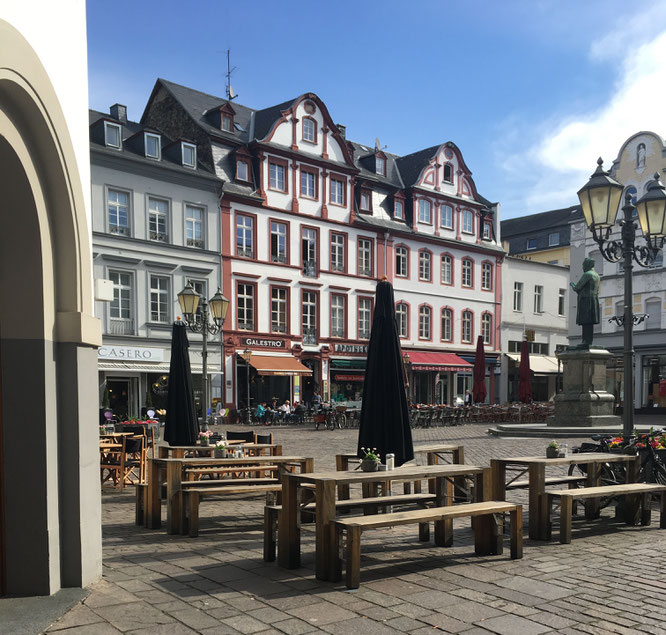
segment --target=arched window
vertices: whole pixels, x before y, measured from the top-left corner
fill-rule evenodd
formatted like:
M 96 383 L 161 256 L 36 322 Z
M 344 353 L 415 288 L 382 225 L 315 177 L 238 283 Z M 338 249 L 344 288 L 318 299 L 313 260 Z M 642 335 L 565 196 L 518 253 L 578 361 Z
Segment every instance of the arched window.
M 302 132 L 303 140 L 313 143 L 316 143 L 317 129 L 315 120 L 309 117 L 303 117 L 303 127 Z
M 492 345 L 492 317 L 490 313 L 483 313 L 481 321 L 481 333 L 484 344 L 488 345 Z
M 452 285 L 453 283 L 453 257 L 449 254 L 443 254 L 441 257 L 441 284 Z
M 443 308 L 441 311 L 441 340 L 446 341 L 452 341 L 453 310 L 449 308 Z
M 419 279 L 423 281 L 428 281 L 429 283 L 432 279 L 431 274 L 431 253 L 426 250 L 419 250 Z
M 408 305 L 403 302 L 399 302 L 396 306 L 396 320 L 399 337 L 404 338 L 408 338 Z
M 463 343 L 471 343 L 473 339 L 473 315 L 470 310 L 466 310 L 462 312 L 461 329 L 461 339 Z
M 482 265 L 482 281 L 481 288 L 488 291 L 492 290 L 492 271 L 493 267 L 491 263 L 485 261 Z
M 408 256 L 409 252 L 407 247 L 403 246 L 396 247 L 395 256 L 396 263 L 395 264 L 395 275 L 398 277 L 408 277 L 409 273 L 408 264 Z
M 424 340 L 431 340 L 431 308 L 427 305 L 423 305 L 419 307 L 419 339 Z
M 469 288 L 473 287 L 473 261 L 468 258 L 463 258 L 461 262 L 461 283 L 463 287 Z

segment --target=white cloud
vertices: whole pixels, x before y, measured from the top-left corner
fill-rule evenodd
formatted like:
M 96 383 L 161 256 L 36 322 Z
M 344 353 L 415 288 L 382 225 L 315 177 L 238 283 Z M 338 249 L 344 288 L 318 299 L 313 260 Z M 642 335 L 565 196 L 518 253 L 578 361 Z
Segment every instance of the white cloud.
M 636 46 L 637 34 L 646 18 L 632 20 L 625 31 L 633 35 L 633 50 L 624 36 L 625 32 L 613 31 L 591 45 L 590 54 L 593 58 L 615 58 L 621 50 L 625 59 L 612 61 L 618 64 L 618 76 L 610 99 L 593 111 L 574 114 L 560 114 L 530 132 L 530 138 L 538 140 L 527 149 L 505 160 L 505 169 L 509 180 L 517 179 L 516 166 L 522 164 L 522 172 L 528 164 L 532 172 L 531 183 L 525 184 L 522 199 L 513 213 L 530 213 L 575 204 L 577 200 L 575 193 L 587 180 L 596 167 L 596 159 L 601 155 L 607 168 L 616 157 L 624 140 L 642 130 L 649 130 L 662 135 L 666 134 L 663 112 L 666 98 L 666 29 L 644 43 Z

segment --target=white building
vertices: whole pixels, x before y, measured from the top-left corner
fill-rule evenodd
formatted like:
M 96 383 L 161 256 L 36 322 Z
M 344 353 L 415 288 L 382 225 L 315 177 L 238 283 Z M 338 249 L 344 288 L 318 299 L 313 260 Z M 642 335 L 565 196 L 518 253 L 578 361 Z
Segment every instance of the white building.
M 570 280 L 569 268 L 511 256 L 505 258 L 502 276 L 502 309 L 501 348 L 502 352 L 500 399 L 502 403 L 517 400 L 521 344 L 524 338 L 529 341 L 533 397 L 535 401 L 551 400 L 558 390 L 559 365 L 555 355 L 558 350 L 568 345 L 567 313 L 569 312 Z

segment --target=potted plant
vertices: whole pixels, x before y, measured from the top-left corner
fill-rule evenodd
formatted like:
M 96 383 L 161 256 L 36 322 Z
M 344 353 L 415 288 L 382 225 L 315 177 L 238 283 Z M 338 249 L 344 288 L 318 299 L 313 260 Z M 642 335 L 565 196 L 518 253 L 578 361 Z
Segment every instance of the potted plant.
M 227 454 L 226 446 L 224 442 L 225 441 L 220 441 L 216 443 L 214 453 L 214 457 L 217 458 L 226 458 Z
M 213 433 L 209 430 L 205 430 L 207 431 L 202 431 L 198 433 L 199 444 L 204 447 L 205 447 L 209 446 L 210 442 L 210 438 Z
M 559 444 L 553 440 L 548 445 L 546 451 L 546 458 L 558 458 L 559 454 Z
M 370 448 L 360 448 L 365 453 L 361 461 L 361 467 L 362 471 L 367 472 L 373 472 L 378 470 L 380 461 L 379 455 L 376 448 L 368 449 Z

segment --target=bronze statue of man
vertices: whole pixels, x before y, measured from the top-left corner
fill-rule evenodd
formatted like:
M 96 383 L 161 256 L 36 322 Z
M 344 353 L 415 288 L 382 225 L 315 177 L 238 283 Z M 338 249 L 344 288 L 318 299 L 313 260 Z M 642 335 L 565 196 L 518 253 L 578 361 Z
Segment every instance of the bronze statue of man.
M 595 261 L 587 256 L 583 263 L 583 274 L 577 283 L 571 283 L 571 287 L 578 295 L 578 299 L 576 320 L 576 324 L 582 325 L 582 347 L 588 347 L 592 344 L 594 325 L 600 323 L 599 291 L 600 281 L 600 277 L 594 269 Z

